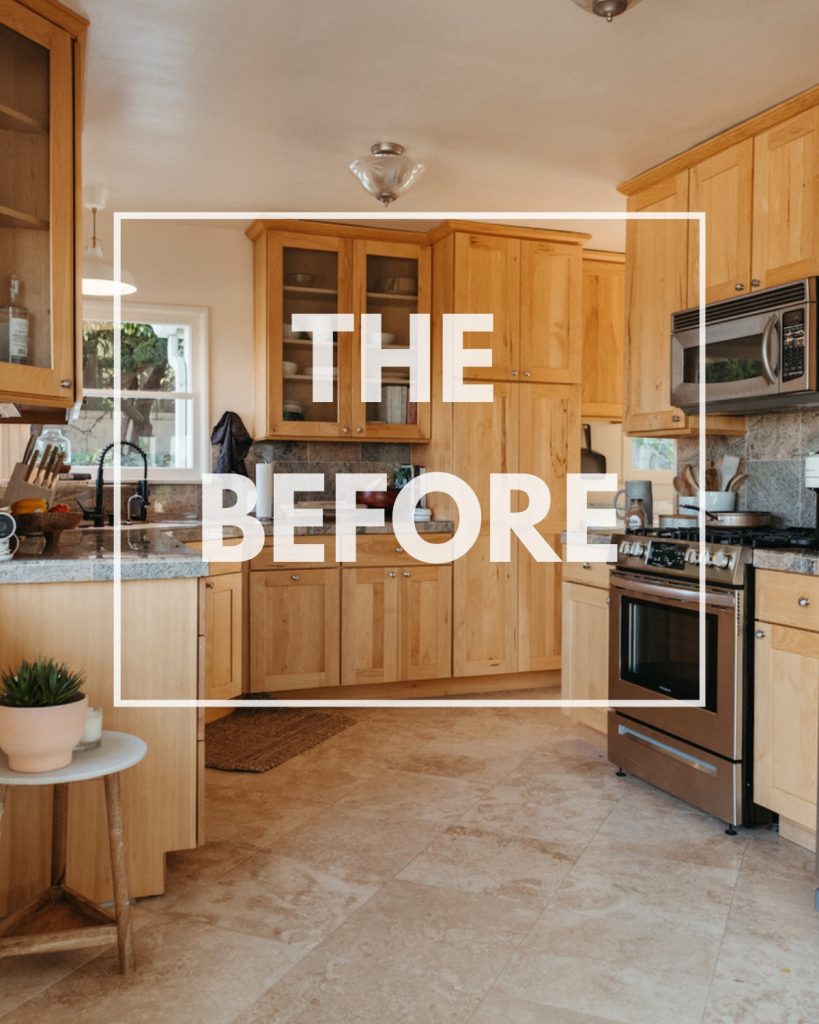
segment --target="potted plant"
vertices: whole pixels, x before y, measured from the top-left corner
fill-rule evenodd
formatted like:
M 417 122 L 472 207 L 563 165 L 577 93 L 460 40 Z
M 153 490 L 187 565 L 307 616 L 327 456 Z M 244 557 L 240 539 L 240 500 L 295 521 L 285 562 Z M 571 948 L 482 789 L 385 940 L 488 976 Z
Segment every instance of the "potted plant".
M 86 721 L 88 698 L 80 690 L 85 677 L 50 659 L 39 659 L 33 662 L 23 661 L 16 670 L 0 673 L 0 747 L 6 753 L 11 770 L 22 772 L 45 772 L 65 767 L 71 762 L 74 748 L 80 740 Z

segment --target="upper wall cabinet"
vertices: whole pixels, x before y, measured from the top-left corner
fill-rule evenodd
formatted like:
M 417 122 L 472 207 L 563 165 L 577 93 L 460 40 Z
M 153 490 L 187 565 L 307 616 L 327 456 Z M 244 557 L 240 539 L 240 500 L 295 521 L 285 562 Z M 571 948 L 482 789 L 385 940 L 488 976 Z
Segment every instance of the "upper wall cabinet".
M 254 243 L 254 313 L 256 405 L 255 436 L 298 439 L 416 441 L 430 438 L 430 405 L 410 402 L 408 368 L 398 366 L 384 370 L 380 402 L 365 402 L 361 392 L 360 318 L 363 313 L 380 316 L 381 347 L 395 351 L 409 348 L 411 314 L 430 312 L 430 254 L 424 238 L 406 232 L 354 230 L 346 227 L 305 222 L 256 222 L 248 232 Z M 354 331 L 333 334 L 331 391 L 326 400 L 314 401 L 313 335 L 294 326 L 293 316 L 301 314 L 355 314 Z
M 583 256 L 583 333 L 582 356 L 582 398 L 581 411 L 583 416 L 623 420 L 624 304 L 624 254 L 608 252 L 585 250 Z
M 579 383 L 581 379 L 582 321 L 582 244 L 589 236 L 570 232 L 506 229 L 501 226 L 446 222 L 430 234 L 431 241 L 449 240 L 446 259 L 436 270 L 436 286 L 441 287 L 445 310 L 454 313 L 493 314 L 492 334 L 465 334 L 465 348 L 490 348 L 493 354 L 491 367 L 466 367 L 464 375 L 468 380 L 521 381 L 548 383 Z
M 759 287 L 770 287 L 819 273 L 819 107 L 814 107 L 758 135 L 754 140 L 754 168 L 752 254 L 752 270 Z
M 0 0 L 0 402 L 69 407 L 80 393 L 75 364 L 77 356 L 77 295 L 79 156 L 79 93 L 81 82 L 81 43 L 87 22 L 60 5 L 40 0 L 31 7 L 15 0 Z

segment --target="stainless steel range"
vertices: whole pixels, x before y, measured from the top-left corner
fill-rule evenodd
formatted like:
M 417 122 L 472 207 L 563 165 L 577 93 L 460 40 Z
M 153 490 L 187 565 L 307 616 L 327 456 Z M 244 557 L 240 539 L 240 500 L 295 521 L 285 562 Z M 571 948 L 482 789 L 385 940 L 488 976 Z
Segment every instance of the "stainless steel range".
M 679 707 L 679 701 L 698 701 L 700 677 L 700 547 L 697 529 L 674 529 L 619 536 L 617 565 L 611 576 L 609 667 L 609 699 L 613 701 L 655 701 L 652 707 L 618 707 L 609 714 L 608 758 L 621 769 L 652 783 L 733 826 L 751 821 L 752 674 L 745 658 L 747 629 L 752 620 L 752 573 L 748 571 L 753 547 L 785 547 L 809 545 L 815 540 L 814 530 L 705 530 L 705 707 Z

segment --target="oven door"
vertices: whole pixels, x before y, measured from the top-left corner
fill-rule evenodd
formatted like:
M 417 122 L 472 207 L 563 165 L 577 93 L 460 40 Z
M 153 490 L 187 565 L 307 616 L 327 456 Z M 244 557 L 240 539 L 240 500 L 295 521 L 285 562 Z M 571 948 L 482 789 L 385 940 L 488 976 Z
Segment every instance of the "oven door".
M 707 326 L 705 361 L 706 403 L 709 410 L 718 403 L 779 394 L 780 388 L 780 314 L 771 311 Z M 699 331 L 697 327 L 671 335 L 671 404 L 693 412 L 698 407 L 700 370 Z M 789 385 L 788 391 L 804 389 L 804 380 L 796 387 Z
M 661 700 L 667 707 L 622 707 L 625 715 L 729 759 L 740 760 L 742 748 L 742 710 L 741 703 L 742 639 L 740 624 L 742 594 L 735 590 L 710 588 L 706 591 L 705 656 L 706 671 L 705 708 L 675 707 L 675 701 L 699 699 L 699 591 L 691 582 L 660 580 L 614 571 L 611 576 L 609 666 L 609 699 L 615 701 Z

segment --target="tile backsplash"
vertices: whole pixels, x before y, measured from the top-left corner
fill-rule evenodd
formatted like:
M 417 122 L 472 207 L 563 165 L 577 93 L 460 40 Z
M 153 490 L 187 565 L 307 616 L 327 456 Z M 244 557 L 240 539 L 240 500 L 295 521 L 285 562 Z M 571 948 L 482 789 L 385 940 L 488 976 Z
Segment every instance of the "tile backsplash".
M 816 524 L 817 500 L 814 492 L 804 487 L 804 454 L 819 450 L 819 410 L 749 416 L 746 437 L 727 437 L 709 436 L 706 440 L 707 457 L 712 460 L 729 453 L 740 457 L 748 479 L 738 492 L 738 509 L 771 512 L 777 519 L 778 525 L 811 527 Z M 678 467 L 690 462 L 699 480 L 698 438 L 687 438 L 678 440 L 677 453 Z

